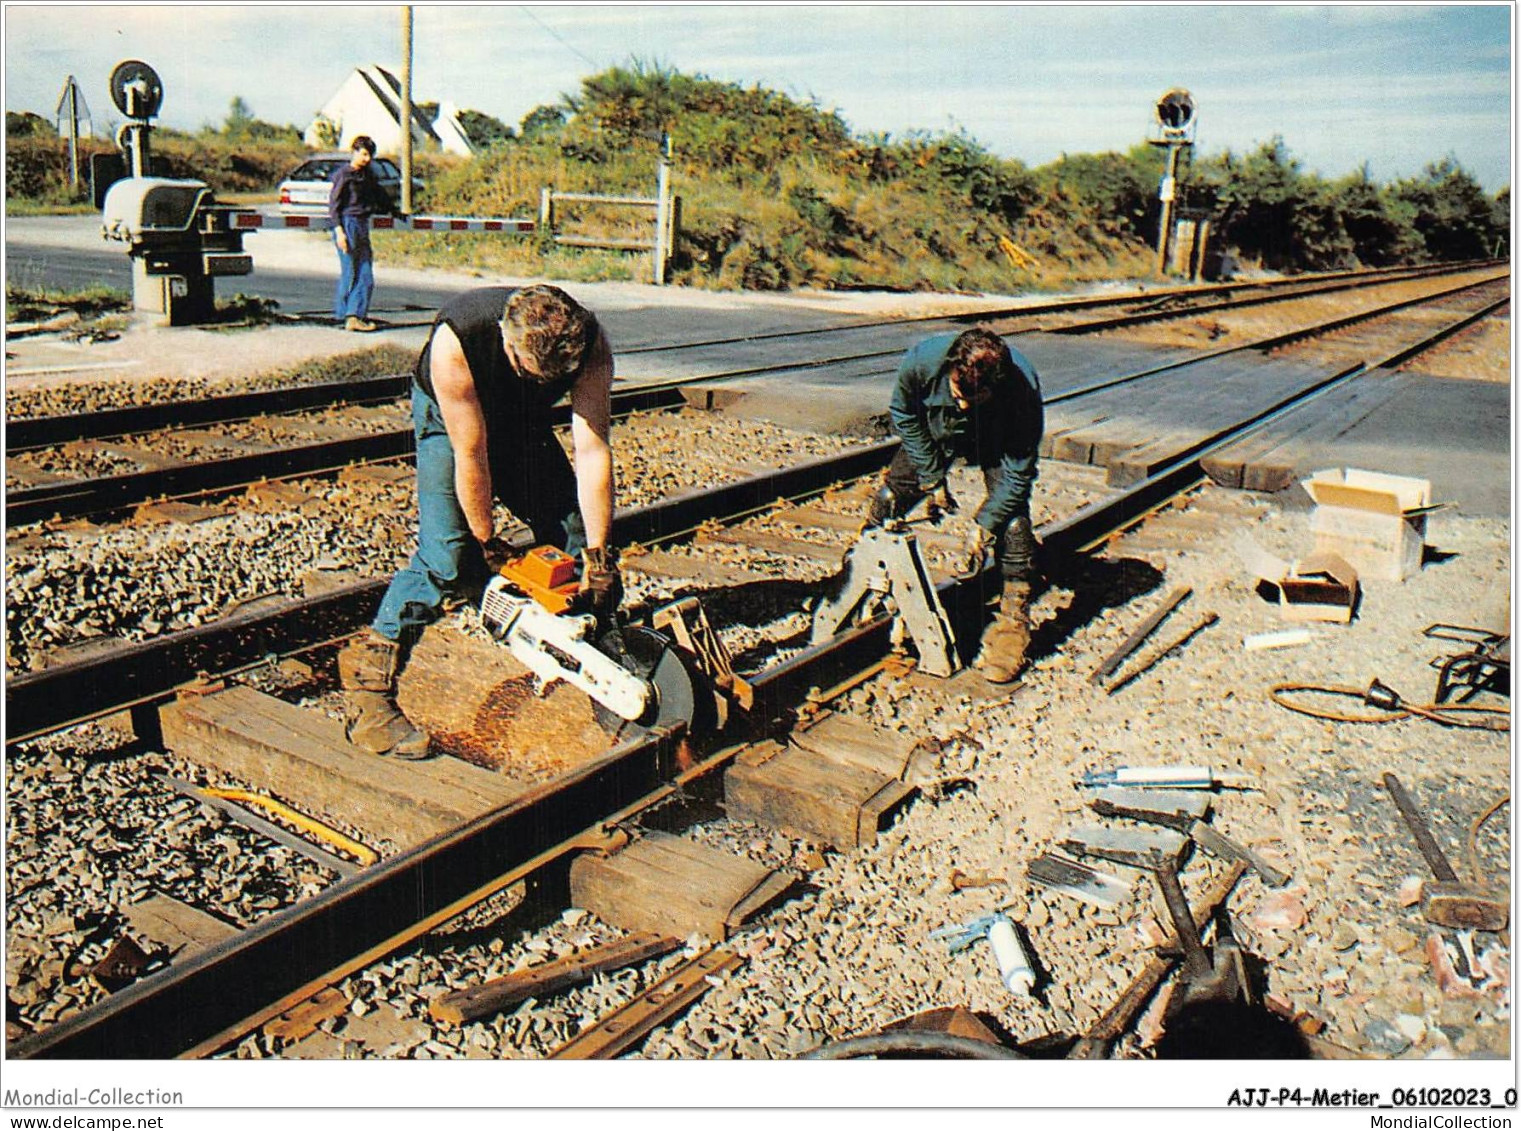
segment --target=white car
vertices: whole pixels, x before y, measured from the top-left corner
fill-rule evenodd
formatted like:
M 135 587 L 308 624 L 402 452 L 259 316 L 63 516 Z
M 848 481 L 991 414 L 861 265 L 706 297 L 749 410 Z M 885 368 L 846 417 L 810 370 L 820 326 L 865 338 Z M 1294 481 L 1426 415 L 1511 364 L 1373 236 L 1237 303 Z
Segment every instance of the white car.
M 327 213 L 333 176 L 339 168 L 350 163 L 350 153 L 319 153 L 305 161 L 289 174 L 279 187 L 279 207 L 282 215 L 322 216 Z M 396 164 L 387 158 L 376 157 L 370 165 L 380 186 L 388 194 L 397 210 L 400 204 L 401 173 Z M 422 179 L 413 177 L 414 198 L 424 185 Z

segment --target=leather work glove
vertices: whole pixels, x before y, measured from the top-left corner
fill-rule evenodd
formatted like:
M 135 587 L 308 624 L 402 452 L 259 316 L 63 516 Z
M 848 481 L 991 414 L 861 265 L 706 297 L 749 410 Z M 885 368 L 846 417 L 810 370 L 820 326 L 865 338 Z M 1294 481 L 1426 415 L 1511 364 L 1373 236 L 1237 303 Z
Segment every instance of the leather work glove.
M 623 598 L 623 584 L 615 555 L 606 547 L 588 548 L 582 551 L 583 565 L 579 596 L 583 607 L 595 616 L 600 625 L 611 626 Z
M 995 539 L 991 533 L 979 524 L 974 524 L 966 542 L 964 564 L 961 572 L 961 576 L 974 576 L 980 574 L 986 567 L 988 556 L 993 547 Z
M 504 539 L 494 536 L 481 543 L 488 577 L 495 576 L 506 562 L 517 555 L 512 546 Z

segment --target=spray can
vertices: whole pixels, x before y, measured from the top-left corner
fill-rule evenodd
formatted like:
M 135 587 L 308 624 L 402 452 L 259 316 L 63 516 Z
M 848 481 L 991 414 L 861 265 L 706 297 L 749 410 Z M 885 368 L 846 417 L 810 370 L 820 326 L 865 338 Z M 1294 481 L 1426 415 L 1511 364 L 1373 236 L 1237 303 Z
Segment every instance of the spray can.
M 1000 914 L 994 917 L 988 929 L 987 937 L 998 965 L 1000 977 L 1010 992 L 1023 997 L 1030 997 L 1036 980 L 1035 972 L 1020 942 L 1012 921 L 1006 915 Z

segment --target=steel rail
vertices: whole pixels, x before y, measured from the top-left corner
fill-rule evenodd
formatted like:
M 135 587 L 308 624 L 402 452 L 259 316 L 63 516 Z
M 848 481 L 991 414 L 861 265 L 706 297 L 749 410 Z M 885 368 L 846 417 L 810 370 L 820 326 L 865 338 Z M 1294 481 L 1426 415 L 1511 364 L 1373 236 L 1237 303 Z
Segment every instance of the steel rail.
M 1490 286 L 1508 276 L 1502 274 L 1413 299 L 1401 300 L 1395 303 L 1342 317 L 1308 327 L 1303 327 L 1250 342 L 1229 346 L 1171 361 L 1131 373 L 1104 379 L 1047 396 L 1042 403 L 1049 405 L 1083 397 L 1100 391 L 1203 362 L 1250 351 L 1267 352 L 1316 336 L 1335 332 L 1357 323 L 1381 317 L 1415 305 L 1439 302 L 1468 291 Z M 1430 345 L 1418 344 L 1415 348 L 1420 352 L 1429 349 Z M 1474 316 L 1475 321 L 1485 315 Z
M 1389 276 L 1328 283 L 1245 298 L 1228 297 L 1219 301 L 1200 305 L 1140 312 L 1068 326 L 1052 326 L 1048 332 L 1059 334 L 1088 334 L 1178 318 L 1242 309 L 1320 295 L 1420 279 L 1434 278 L 1463 271 L 1484 269 L 1466 266 L 1411 273 L 1401 276 Z
M 54 518 L 71 518 L 123 509 L 156 499 L 198 496 L 235 490 L 252 483 L 295 476 L 330 473 L 355 464 L 414 456 L 415 440 L 411 428 L 278 449 L 240 456 L 188 463 L 153 470 L 89 479 L 70 480 L 10 491 L 6 495 L 6 528 Z M 616 392 L 613 399 L 613 415 L 676 407 L 685 402 L 678 390 L 644 386 Z M 570 406 L 561 404 L 552 410 L 552 421 L 559 426 L 570 423 Z
M 474 820 L 334 885 L 312 899 L 267 917 L 248 930 L 10 1047 L 14 1058 L 159 1058 L 213 1052 L 292 1002 L 397 949 L 527 870 L 574 850 L 577 841 L 624 813 L 671 794 L 677 734 L 657 733 L 631 742 Z M 1200 454 L 1247 434 L 1295 407 L 1287 403 L 1224 431 L 1141 483 L 1041 529 L 1047 557 L 1066 558 L 1081 554 L 1201 479 Z M 768 717 L 840 665 L 858 666 L 889 648 L 889 618 L 882 616 L 834 639 L 804 650 L 753 679 L 758 717 Z M 981 605 L 980 577 L 943 582 L 938 588 L 955 618 Z M 1361 365 L 1333 376 L 1292 400 L 1300 405 L 1369 368 Z M 704 771 L 722 763 L 722 753 L 704 763 Z
M 69 518 L 126 508 L 152 499 L 196 496 L 239 488 L 254 481 L 333 472 L 351 464 L 410 456 L 415 445 L 410 429 L 102 478 L 70 481 L 16 490 L 7 494 L 6 527 L 55 518 Z M 1058 403 L 1210 359 L 1248 350 L 1267 350 L 1416 305 L 1434 301 L 1500 280 L 1503 275 L 1411 299 L 1310 327 L 1174 361 L 1051 395 L 1046 403 Z M 901 354 L 901 347 L 774 366 L 762 366 L 648 384 L 614 394 L 615 415 L 681 404 L 680 387 L 697 383 L 727 380 L 773 372 L 822 368 L 847 362 Z M 555 411 L 556 423 L 568 423 L 569 406 L 560 404 Z
M 207 672 L 219 674 L 258 663 L 271 656 L 287 655 L 358 630 L 370 619 L 389 579 L 357 582 L 331 593 L 299 600 L 270 612 L 252 611 L 191 629 L 120 647 L 102 655 L 6 679 L 6 744 L 13 743 L 120 710 L 161 700 Z M 687 495 L 664 499 L 616 514 L 612 532 L 619 545 L 673 538 L 708 520 L 759 509 L 778 501 L 817 494 L 843 479 L 855 478 L 886 467 L 898 445 L 897 440 L 887 440 Z
M 1415 278 L 1454 270 L 1475 269 L 1502 261 L 1482 260 L 1454 266 L 1445 264 L 1436 268 L 1404 266 L 1322 273 L 1279 280 L 1253 280 L 1201 286 L 1192 285 L 1100 295 L 1088 295 L 1049 302 L 948 314 L 921 315 L 904 318 L 866 320 L 814 328 L 774 331 L 669 344 L 632 347 L 618 352 L 624 354 L 653 353 L 681 349 L 753 342 L 874 328 L 935 322 L 981 322 L 1034 315 L 1050 314 L 1144 301 L 1156 302 L 1248 290 L 1295 286 L 1331 280 L 1379 276 L 1389 281 L 1388 277 L 1403 275 Z
M 214 397 L 10 421 L 6 423 L 6 451 L 14 453 L 83 440 L 102 439 L 171 428 L 218 423 L 339 405 L 396 399 L 406 394 L 412 377 L 406 374 L 347 381 L 318 383 Z
M 398 399 L 408 394 L 411 378 L 407 373 L 350 381 L 323 382 L 255 392 L 10 421 L 6 428 L 6 450 L 24 452 L 75 441 L 122 437 L 131 434 L 285 414 L 322 407 Z M 1402 267 L 1328 273 L 1267 282 L 1257 281 L 1094 296 L 985 311 L 872 320 L 805 329 L 776 331 L 691 342 L 634 347 L 617 351 L 617 355 L 673 352 L 688 349 L 940 321 L 982 321 L 1055 313 L 1148 300 L 1155 303 L 1256 289 L 1296 287 L 1354 279 L 1350 286 L 1378 285 L 1403 277 L 1418 278 L 1480 267 L 1476 264 L 1433 268 Z M 645 384 L 628 393 L 668 389 L 697 380 L 723 380 L 755 371 L 743 371 Z M 1209 308 L 1184 308 L 1151 317 L 1180 317 Z M 1270 294 L 1257 301 L 1269 302 L 1319 290 L 1280 295 Z M 1093 325 L 1055 329 L 1051 332 L 1077 332 Z

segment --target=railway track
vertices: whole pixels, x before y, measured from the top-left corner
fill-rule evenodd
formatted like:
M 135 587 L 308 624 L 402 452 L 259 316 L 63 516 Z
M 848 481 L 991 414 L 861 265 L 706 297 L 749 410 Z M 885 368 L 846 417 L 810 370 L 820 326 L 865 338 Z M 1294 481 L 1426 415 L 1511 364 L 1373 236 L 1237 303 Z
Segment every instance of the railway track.
M 413 444 L 410 430 L 387 427 L 394 414 L 385 398 L 400 392 L 401 377 L 306 388 L 297 397 L 310 407 L 331 410 L 341 397 L 348 419 L 331 421 L 325 431 L 342 432 L 357 427 L 363 434 L 311 443 L 280 442 L 285 414 L 267 418 L 261 429 L 269 434 L 232 440 L 247 453 L 193 462 L 162 456 L 163 449 L 217 446 L 217 438 L 202 431 L 176 439 L 174 432 L 107 442 L 149 422 L 207 423 L 245 419 L 255 410 L 270 412 L 284 393 L 249 394 L 162 408 L 136 408 L 39 422 L 28 432 L 28 421 L 10 425 L 12 452 L 30 452 L 35 462 L 11 460 L 15 475 L 35 466 L 44 481 L 7 491 L 6 529 L 35 522 L 105 514 L 155 499 L 182 499 L 238 489 L 264 481 L 331 472 L 354 464 L 407 457 Z M 1495 273 L 1485 280 L 1381 304 L 1319 324 L 1232 345 L 1165 364 L 1064 387 L 1064 375 L 1045 370 L 1047 386 L 1056 385 L 1055 397 L 1063 401 L 1233 353 L 1275 351 L 1358 324 L 1388 319 L 1413 306 L 1434 303 L 1509 276 Z M 683 404 L 682 388 L 820 369 L 860 370 L 859 377 L 882 375 L 876 362 L 900 355 L 904 343 L 892 342 L 891 348 L 779 360 L 647 383 L 615 393 L 614 410 L 618 416 Z M 1387 272 L 1273 288 L 1267 294 L 1233 295 L 1202 307 L 1212 312 L 1338 290 L 1388 284 L 1391 280 L 1451 275 L 1453 268 L 1429 272 Z M 64 477 L 55 466 L 70 463 L 69 448 L 57 450 L 58 438 L 67 434 L 77 459 L 168 464 L 141 470 L 82 479 Z M 1063 334 L 1105 330 L 1199 313 L 1199 308 L 1171 305 L 1119 318 L 1051 328 Z M 1022 332 L 995 312 L 978 317 L 1007 335 Z M 1072 304 L 1055 304 L 1034 311 L 1065 310 Z M 299 436 L 304 427 L 299 421 L 289 427 Z M 1021 312 L 1016 321 L 1027 322 L 1032 312 Z
M 536 789 L 471 824 L 380 863 L 184 964 L 152 977 L 14 1047 L 20 1056 L 166 1056 L 207 1054 L 332 982 L 409 942 L 488 895 L 579 848 L 599 842 L 609 822 L 627 821 L 714 773 L 738 755 L 740 744 L 713 751 L 687 771 L 674 772 L 677 734 L 655 734 L 616 748 L 550 786 Z M 88 672 L 59 669 L 9 681 L 7 695 L 12 721 L 31 719 L 31 735 L 66 724 L 55 707 L 49 722 L 42 703 L 82 694 L 94 682 L 119 689 L 94 704 L 94 712 L 136 702 L 145 721 L 149 704 L 169 693 L 186 668 L 200 664 L 224 672 L 217 650 L 235 647 L 243 661 L 288 647 L 281 634 L 327 608 L 340 623 L 342 602 L 365 609 L 374 593 L 361 585 L 337 598 L 307 604 L 284 622 L 266 614 L 204 631 L 194 660 L 167 658 L 185 642 L 154 641 L 128 657 L 102 660 Z M 1366 372 L 1407 361 L 1417 346 L 1409 343 L 1393 353 L 1330 373 L 1207 436 L 1182 446 L 1145 479 L 1042 526 L 1042 543 L 1055 563 L 1073 559 L 1204 479 L 1203 459 Z M 777 499 L 815 494 L 829 484 L 880 467 L 894 448 L 886 442 L 848 455 L 853 465 L 831 461 L 722 488 L 703 498 L 673 500 L 621 518 L 620 541 L 673 542 L 715 518 L 732 519 L 768 507 Z M 879 619 L 751 675 L 757 701 L 751 717 L 764 721 L 789 714 L 812 687 L 825 687 L 880 660 L 888 648 L 888 624 Z M 959 624 L 976 617 L 981 597 L 973 582 L 945 582 L 941 594 Z M 228 992 L 233 985 L 248 988 L 246 998 Z
M 72 442 L 111 438 L 351 404 L 385 403 L 406 397 L 410 387 L 410 374 L 402 374 L 358 380 L 298 385 L 280 389 L 8 421 L 7 452 L 25 452 Z M 1391 268 L 1323 274 L 1286 280 L 1256 281 L 1095 296 L 958 316 L 939 315 L 854 322 L 843 325 L 637 346 L 619 350 L 618 357 L 677 356 L 689 351 L 748 342 L 773 342 L 899 326 L 980 321 L 1003 318 L 1038 318 L 1053 314 L 1118 306 L 1159 308 L 1135 314 L 1141 322 L 1182 315 L 1196 310 L 1199 301 L 1218 303 L 1222 295 L 1242 300 L 1239 306 L 1384 283 L 1402 279 L 1432 277 L 1483 266 L 1468 264 L 1426 268 Z M 1068 327 L 1077 332 L 1107 328 L 1105 320 Z M 673 384 L 655 381 L 654 393 Z M 721 373 L 702 379 L 722 379 Z

